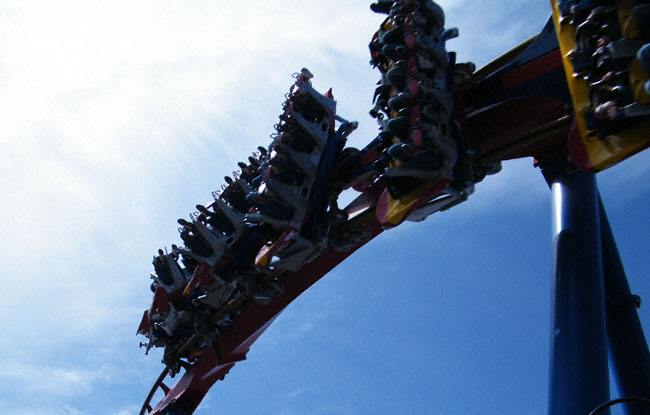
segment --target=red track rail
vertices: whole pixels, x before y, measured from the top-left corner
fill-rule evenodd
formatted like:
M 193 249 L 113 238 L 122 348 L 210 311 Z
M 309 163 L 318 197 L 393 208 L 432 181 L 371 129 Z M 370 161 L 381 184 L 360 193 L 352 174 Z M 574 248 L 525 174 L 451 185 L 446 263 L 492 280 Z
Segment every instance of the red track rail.
M 567 151 L 572 122 L 569 105 L 561 100 L 536 94 L 522 94 L 483 105 L 479 103 L 493 97 L 486 97 L 485 80 L 498 87 L 498 93 L 507 95 L 518 88 L 525 87 L 549 74 L 562 69 L 562 60 L 556 49 L 511 70 L 499 71 L 504 68 L 534 41 L 530 40 L 490 65 L 490 70 L 479 71 L 470 83 L 455 93 L 458 119 L 466 147 L 474 151 L 478 161 L 488 162 L 531 156 L 541 160 L 563 151 Z M 278 279 L 286 287 L 283 294 L 275 298 L 266 306 L 248 298 L 231 309 L 238 314 L 227 331 L 212 346 L 195 351 L 193 363 L 183 362 L 184 374 L 173 387 L 169 388 L 162 383 L 169 371 L 165 369 L 151 391 L 139 414 L 153 415 L 173 413 L 172 408 L 184 414 L 193 413 L 212 385 L 223 378 L 236 363 L 244 360 L 251 346 L 289 304 L 302 293 L 363 245 L 362 244 L 347 252 L 328 250 L 296 272 L 284 272 Z M 384 231 L 375 216 L 375 205 L 385 186 L 380 181 L 359 196 L 346 210 L 353 215 L 351 221 L 367 226 L 371 231 L 371 240 Z M 150 404 L 153 394 L 160 387 L 166 394 L 154 408 Z

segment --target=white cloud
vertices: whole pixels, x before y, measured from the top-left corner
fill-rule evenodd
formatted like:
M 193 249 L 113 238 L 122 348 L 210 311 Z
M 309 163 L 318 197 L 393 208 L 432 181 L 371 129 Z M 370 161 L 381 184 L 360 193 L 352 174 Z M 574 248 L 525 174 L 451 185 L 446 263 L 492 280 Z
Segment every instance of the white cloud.
M 80 401 L 96 386 L 110 381 L 94 370 L 68 369 L 72 357 L 67 350 L 90 350 L 103 356 L 95 361 L 134 361 L 133 354 L 140 354 L 134 332 L 150 297 L 147 287 L 150 256 L 159 245 L 177 242 L 174 219 L 189 212 L 194 204 L 209 199 L 209 194 L 247 153 L 267 141 L 292 76 L 303 65 L 312 67 L 319 90 L 333 85 L 340 101 L 346 101 L 345 89 L 357 78 L 339 79 L 341 72 L 332 56 L 349 61 L 353 55 L 365 71 L 367 37 L 376 24 L 366 5 L 328 4 L 328 9 L 345 6 L 347 13 L 315 13 L 324 4 L 314 1 L 283 5 L 268 0 L 229 8 L 213 2 L 134 2 L 66 1 L 56 4 L 11 1 L 0 7 L 0 141 L 0 194 L 0 222 L 3 248 L 0 258 L 0 280 L 11 292 L 0 305 L 4 334 L 0 347 L 9 366 L 0 383 L 13 383 L 44 395 Z M 62 367 L 39 367 L 53 351 L 61 352 Z M 60 413 L 73 413 L 84 406 L 57 406 Z M 369 95 L 363 94 L 363 106 L 346 103 L 365 114 Z M 310 330 L 310 322 L 301 322 L 301 331 Z M 40 413 L 35 403 L 26 413 Z M 146 377 L 139 369 L 130 378 Z M 32 366 L 15 362 L 34 361 Z M 327 30 L 313 29 L 326 24 Z
M 96 384 L 110 384 L 110 377 L 102 370 L 93 370 L 50 367 L 44 367 L 21 363 L 9 362 L 4 365 L 3 371 L 0 375 L 0 380 L 7 385 L 11 384 L 23 393 L 30 394 L 36 394 L 41 397 L 58 398 L 66 398 L 88 394 Z
M 71 406 L 67 405 L 65 405 L 64 408 L 68 415 L 83 415 L 87 414 L 87 412 L 81 411 Z
M 308 388 L 299 388 L 287 394 L 287 398 L 289 399 L 293 399 L 301 395 L 311 392 L 312 391 Z
M 551 13 L 550 3 L 526 1 L 518 2 L 497 2 L 490 0 L 444 0 L 438 2 L 446 11 L 446 26 L 451 27 L 459 27 L 460 37 L 451 41 L 447 45 L 450 50 L 458 51 L 459 61 L 471 60 L 476 63 L 479 67 L 484 65 L 530 37 L 537 34 L 543 27 Z
M 158 246 L 177 242 L 174 220 L 209 198 L 209 193 L 255 146 L 267 143 L 293 72 L 307 65 L 316 76 L 314 83 L 320 90 L 333 86 L 342 116 L 361 121 L 361 128 L 351 136 L 350 144 L 361 147 L 376 135 L 376 125 L 367 115 L 377 74 L 369 69 L 367 43 L 383 17 L 369 12 L 367 2 L 305 0 L 287 3 L 268 0 L 233 3 L 206 1 L 132 1 L 66 0 L 55 2 L 9 0 L 0 5 L 0 162 L 0 222 L 1 234 L 0 279 L 7 293 L 0 305 L 0 319 L 3 323 L 1 384 L 16 384 L 27 391 L 62 400 L 78 401 L 100 386 L 144 378 L 160 364 L 153 356 L 145 363 L 131 356 L 138 353 L 134 331 L 151 295 L 147 290 L 150 256 Z M 536 15 L 502 25 L 499 31 L 491 30 L 500 9 L 460 0 L 441 2 L 448 10 L 447 24 L 461 28 L 461 37 L 448 46 L 480 62 L 523 40 L 530 21 L 544 22 Z M 467 203 L 477 212 L 503 199 L 514 210 L 529 202 L 514 196 L 530 190 L 539 173 L 526 162 L 512 162 L 498 177 L 486 179 Z M 313 335 L 323 318 L 338 312 L 336 296 L 328 309 L 291 314 L 262 338 L 269 349 Z M 96 361 L 121 363 L 99 370 L 54 363 L 38 366 L 55 350 L 65 362 L 75 360 L 75 352 L 89 350 L 102 355 Z M 9 414 L 81 414 L 85 407 L 67 402 L 52 409 L 15 410 Z M 135 414 L 138 408 L 126 402 L 118 414 Z M 536 182 L 531 201 L 547 190 Z

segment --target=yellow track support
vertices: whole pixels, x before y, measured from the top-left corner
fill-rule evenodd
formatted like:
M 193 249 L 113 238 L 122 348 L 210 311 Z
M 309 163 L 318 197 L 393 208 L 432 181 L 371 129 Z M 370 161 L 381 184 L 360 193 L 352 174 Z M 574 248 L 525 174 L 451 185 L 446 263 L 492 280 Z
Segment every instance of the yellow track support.
M 396 226 L 401 223 L 420 205 L 446 189 L 449 184 L 449 180 L 445 179 L 441 179 L 438 181 L 426 181 L 404 196 L 399 199 L 395 199 L 386 191 L 380 198 L 379 204 L 386 206 L 382 209 L 378 208 L 382 213 L 383 218 L 378 216 L 379 221 L 383 226 L 392 227 Z

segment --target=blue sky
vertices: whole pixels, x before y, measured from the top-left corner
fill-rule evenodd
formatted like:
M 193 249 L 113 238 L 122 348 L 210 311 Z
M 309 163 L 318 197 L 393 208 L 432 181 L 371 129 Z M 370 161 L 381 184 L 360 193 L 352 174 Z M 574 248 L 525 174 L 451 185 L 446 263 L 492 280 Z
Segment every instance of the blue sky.
M 44 2 L 0 0 L 0 236 L 0 279 L 7 292 L 0 304 L 0 412 L 9 415 L 135 415 L 161 368 L 159 350 L 144 357 L 134 333 L 150 298 L 148 274 L 155 249 L 178 242 L 175 219 L 187 216 L 196 203 L 206 202 L 224 179 L 257 145 L 267 144 L 293 73 L 306 65 L 315 75 L 314 86 L 321 91 L 333 86 L 339 114 L 362 123 L 348 143 L 360 148 L 376 135 L 376 124 L 367 114 L 377 76 L 368 65 L 367 43 L 383 17 L 370 13 L 367 2 L 305 0 L 286 4 L 267 0 L 223 4 L 207 1 L 79 1 Z M 545 413 L 547 397 L 551 252 L 551 201 L 549 189 L 530 159 L 505 163 L 503 172 L 480 183 L 468 202 L 417 224 L 407 224 L 382 235 L 328 275 L 290 306 L 253 347 L 246 362 L 237 365 L 222 383 L 215 385 L 197 413 L 340 414 L 438 413 L 443 414 Z M 460 27 L 461 36 L 447 45 L 463 59 L 482 65 L 541 29 L 550 14 L 550 4 L 538 1 L 440 1 L 447 13 L 447 25 Z M 650 212 L 650 152 L 645 152 L 597 176 L 634 293 L 650 299 L 650 283 L 647 278 Z M 650 324 L 648 306 L 639 311 L 645 328 Z

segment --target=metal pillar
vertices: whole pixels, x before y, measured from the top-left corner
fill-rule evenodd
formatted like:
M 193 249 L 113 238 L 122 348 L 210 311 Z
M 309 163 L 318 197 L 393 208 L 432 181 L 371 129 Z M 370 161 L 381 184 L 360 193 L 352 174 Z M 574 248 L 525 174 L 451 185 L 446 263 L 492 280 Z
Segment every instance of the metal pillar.
M 607 301 L 606 306 L 607 329 L 612 367 L 620 395 L 626 397 L 641 397 L 650 399 L 650 353 L 636 309 L 640 304 L 640 299 L 632 295 L 629 286 L 616 244 L 602 201 L 599 199 L 605 292 Z M 649 410 L 647 404 L 643 405 L 636 403 L 626 403 L 626 414 L 631 415 L 638 415 L 647 414 Z
M 609 400 L 609 371 L 608 366 L 605 321 L 605 306 L 598 197 L 594 175 L 579 171 L 574 173 L 562 173 L 550 179 L 553 196 L 554 226 L 553 232 L 554 240 L 552 314 L 549 415 L 570 415 L 587 414 L 600 405 Z M 609 414 L 608 410 L 599 414 Z

